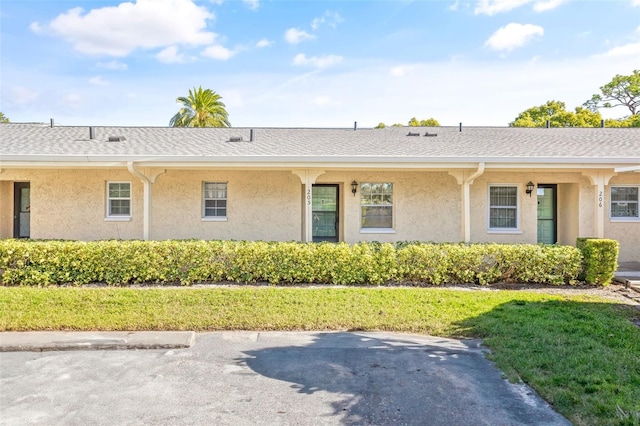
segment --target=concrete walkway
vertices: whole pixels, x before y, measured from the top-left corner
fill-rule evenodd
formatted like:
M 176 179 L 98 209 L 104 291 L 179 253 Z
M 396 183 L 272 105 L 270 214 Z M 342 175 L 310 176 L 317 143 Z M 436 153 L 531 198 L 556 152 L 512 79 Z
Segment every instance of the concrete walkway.
M 621 283 L 626 285 L 628 287 L 640 292 L 640 262 L 622 262 L 618 264 L 618 268 L 614 276 L 614 280 Z
M 183 349 L 131 350 L 89 350 L 0 353 L 0 409 L 3 425 L 46 424 L 84 425 L 140 424 L 293 425 L 458 425 L 571 425 L 528 387 L 507 382 L 495 365 L 486 359 L 479 340 L 456 340 L 394 333 L 308 332 L 218 332 L 197 334 L 194 346 Z M 91 342 L 102 339 L 102 344 L 121 344 L 120 339 L 136 340 L 132 338 L 99 333 L 91 336 Z M 66 333 L 53 339 L 57 342 L 85 342 L 88 336 Z M 155 341 L 154 333 L 140 333 L 140 341 Z M 2 341 L 7 342 L 7 333 L 2 333 Z

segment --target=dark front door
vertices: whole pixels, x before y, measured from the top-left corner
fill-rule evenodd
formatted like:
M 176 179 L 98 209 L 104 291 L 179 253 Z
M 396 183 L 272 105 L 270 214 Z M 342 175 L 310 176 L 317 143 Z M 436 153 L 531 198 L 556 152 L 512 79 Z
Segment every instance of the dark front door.
M 320 184 L 312 186 L 312 233 L 314 242 L 327 241 L 334 242 L 338 242 L 338 224 L 339 220 L 338 197 L 338 185 Z
M 557 185 L 553 184 L 538 184 L 537 189 L 537 242 L 547 244 L 555 244 L 557 240 Z
M 14 229 L 13 234 L 14 238 L 30 238 L 30 183 L 26 182 L 16 182 L 14 185 Z

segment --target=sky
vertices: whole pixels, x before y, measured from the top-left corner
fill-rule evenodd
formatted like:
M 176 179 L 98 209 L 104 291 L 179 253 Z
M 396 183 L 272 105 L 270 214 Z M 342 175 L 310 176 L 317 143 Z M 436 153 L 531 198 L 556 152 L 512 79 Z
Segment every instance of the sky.
M 180 107 L 175 99 L 200 86 L 220 94 L 233 127 L 353 127 L 372 127 L 381 122 L 407 124 L 411 118 L 435 118 L 443 125 L 506 126 L 525 110 L 552 100 L 564 101 L 570 110 L 581 105 L 617 74 L 628 75 L 640 67 L 640 0 L 470 0 L 413 1 L 197 0 L 64 1 L 2 0 L 0 7 L 0 110 L 13 122 L 48 122 L 52 118 L 60 125 L 127 126 L 166 126 Z M 629 114 L 621 107 L 603 111 L 604 118 L 618 118 Z

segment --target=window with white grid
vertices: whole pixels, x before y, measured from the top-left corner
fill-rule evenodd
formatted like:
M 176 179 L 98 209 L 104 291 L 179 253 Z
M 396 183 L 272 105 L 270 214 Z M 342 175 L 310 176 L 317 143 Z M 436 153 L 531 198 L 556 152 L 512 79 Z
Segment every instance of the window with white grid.
M 612 186 L 610 190 L 610 217 L 614 220 L 640 220 L 639 211 L 639 186 Z
M 489 229 L 502 230 L 507 230 L 518 229 L 518 189 L 517 185 L 489 185 Z
M 131 182 L 107 182 L 107 218 L 127 218 L 131 216 Z
M 361 229 L 393 229 L 393 183 L 386 183 L 360 183 L 360 190 L 361 218 Z
M 214 218 L 223 219 L 227 217 L 227 182 L 203 182 L 203 218 Z

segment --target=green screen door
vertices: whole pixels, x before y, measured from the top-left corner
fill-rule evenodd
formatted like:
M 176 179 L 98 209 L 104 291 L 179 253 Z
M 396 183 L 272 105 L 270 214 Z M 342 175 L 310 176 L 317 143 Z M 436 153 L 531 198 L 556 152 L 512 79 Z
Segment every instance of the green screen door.
M 546 184 L 538 184 L 537 193 L 537 243 L 554 244 L 557 242 L 556 199 L 556 185 Z
M 319 242 L 323 241 L 338 242 L 338 185 L 330 185 L 320 184 L 312 186 L 312 233 L 314 242 Z

